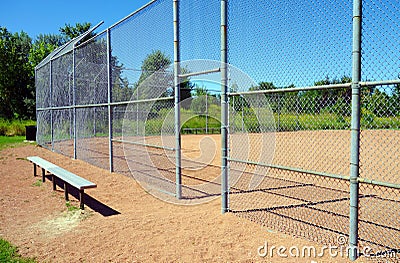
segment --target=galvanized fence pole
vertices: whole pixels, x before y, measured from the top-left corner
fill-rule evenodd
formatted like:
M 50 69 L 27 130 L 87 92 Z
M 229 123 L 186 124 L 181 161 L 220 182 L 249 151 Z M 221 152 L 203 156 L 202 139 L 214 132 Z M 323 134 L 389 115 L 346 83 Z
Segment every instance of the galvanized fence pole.
M 180 54 L 179 31 L 179 0 L 173 0 L 173 19 L 174 41 L 174 81 L 175 103 L 174 107 L 175 111 L 175 139 L 176 161 L 176 199 L 182 199 L 182 189 L 181 166 L 181 149 L 180 116 L 180 64 Z
M 205 117 L 206 121 L 205 119 L 206 124 L 204 125 L 206 125 L 205 130 L 206 128 L 206 134 L 208 134 L 208 93 L 206 90 L 205 99 L 206 109 L 205 113 Z
M 139 103 L 136 103 L 136 136 L 139 136 Z M 140 84 L 136 89 L 136 100 L 139 101 L 139 90 Z
M 350 167 L 350 214 L 349 237 L 349 256 L 350 260 L 356 260 L 358 257 L 358 222 L 359 202 L 358 198 L 359 192 L 359 184 L 358 180 L 359 174 L 359 161 L 360 139 L 360 92 L 361 70 L 361 38 L 362 30 L 361 32 L 362 22 L 362 0 L 353 0 L 353 40 L 352 63 L 352 105 L 351 128 L 351 144 Z
M 35 84 L 35 113 L 37 124 L 36 124 L 37 126 L 36 127 L 37 131 L 39 130 L 38 123 L 39 123 L 38 120 L 38 107 L 37 103 L 38 99 L 37 84 L 36 85 L 37 81 L 36 82 L 37 78 L 37 70 L 35 66 L 34 70 Z M 39 132 L 35 132 L 37 133 L 36 134 L 35 141 L 39 144 L 38 138 L 39 136 L 38 137 Z
M 76 117 L 77 119 L 77 113 L 75 105 L 76 105 L 76 87 L 75 68 L 76 64 L 75 50 L 75 45 L 73 46 L 72 55 L 72 79 L 73 99 L 73 145 L 73 158 L 76 159 L 77 159 L 77 123 Z
M 94 107 L 93 110 L 93 137 L 96 137 L 96 124 L 97 126 L 96 117 L 96 107 Z M 96 96 L 96 82 L 94 85 L 94 93 L 95 95 L 93 96 Z M 97 103 L 96 98 L 95 101 L 94 99 L 95 103 Z
M 50 124 L 51 142 L 51 150 L 54 151 L 54 138 L 53 114 L 53 94 L 52 75 L 52 60 L 50 60 L 49 71 L 50 72 L 49 77 L 49 93 L 50 99 L 49 98 L 50 115 Z
M 227 0 L 221 0 L 221 154 L 222 152 L 221 169 L 222 174 L 221 181 L 221 197 L 222 213 L 225 213 L 229 211 L 228 200 L 228 193 L 229 189 L 228 182 L 228 113 L 227 76 L 227 52 Z
M 112 77 L 111 58 L 112 54 L 111 53 L 111 41 L 110 28 L 107 28 L 107 74 L 108 96 L 107 100 L 108 104 L 108 128 L 109 150 L 109 168 L 110 172 L 114 172 L 113 161 L 113 136 L 112 117 L 112 109 L 111 105 L 112 99 Z
M 68 109 L 69 115 L 69 139 L 71 140 L 73 139 L 72 118 L 72 110 L 71 106 L 72 104 L 71 95 L 72 91 L 71 84 L 71 76 L 72 72 L 68 74 L 68 106 L 70 106 L 69 111 Z

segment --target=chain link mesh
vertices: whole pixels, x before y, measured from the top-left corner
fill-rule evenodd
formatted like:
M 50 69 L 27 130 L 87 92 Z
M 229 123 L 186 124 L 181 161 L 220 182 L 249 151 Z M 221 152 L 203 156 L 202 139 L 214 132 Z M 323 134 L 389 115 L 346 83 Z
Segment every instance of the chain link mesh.
M 173 61 L 173 41 L 172 2 L 163 0 L 153 3 L 110 30 L 113 62 L 112 67 L 112 102 L 130 102 L 113 108 L 113 131 L 114 171 L 132 176 L 145 187 L 149 187 L 173 195 L 175 194 L 175 164 L 174 160 L 175 152 L 166 148 L 175 148 L 174 133 L 174 121 L 165 124 L 164 120 L 167 115 L 174 112 L 173 89 L 173 73 L 169 68 Z M 163 142 L 164 137 L 172 138 L 172 142 Z
M 68 106 L 72 104 L 73 96 L 73 86 L 72 73 L 73 63 L 72 65 L 73 56 L 72 52 L 70 52 L 58 57 L 51 62 L 51 91 L 50 107 L 57 107 Z M 52 126 L 52 149 L 55 151 L 73 158 L 73 143 L 71 140 L 73 137 L 72 118 L 70 109 L 51 110 Z
M 329 1 L 313 1 L 305 3 L 298 1 L 258 1 L 256 6 L 242 1 L 229 1 L 228 14 L 228 41 L 229 63 L 247 72 L 259 85 L 249 87 L 231 82 L 231 92 L 255 92 L 230 97 L 230 177 L 231 191 L 229 207 L 233 212 L 269 227 L 294 235 L 329 244 L 335 243 L 338 234 L 348 235 L 348 215 L 349 197 L 347 181 L 333 178 L 349 175 L 351 96 L 351 89 L 324 88 L 289 92 L 289 89 L 311 86 L 326 85 L 351 82 L 351 24 L 352 10 L 350 2 L 342 2 L 333 4 Z M 265 95 L 256 91 L 269 90 Z
M 191 90 L 192 96 L 181 103 L 181 118 L 182 170 L 183 196 L 188 199 L 195 200 L 213 199 L 220 194 L 220 177 L 221 171 L 220 154 L 220 114 L 221 110 L 220 101 L 220 74 L 214 74 L 200 75 L 188 78 L 192 85 Z M 221 16 L 219 0 L 213 0 L 205 2 L 199 1 L 181 0 L 179 8 L 179 42 L 180 46 L 181 70 L 182 74 L 206 71 L 220 67 L 220 26 Z
M 324 88 L 294 92 L 289 90 L 296 87 L 342 84 L 351 82 L 351 2 L 331 3 L 321 1 L 302 4 L 291 1 L 259 1 L 257 7 L 238 1 L 229 1 L 229 61 L 249 73 L 259 84 L 255 87 L 243 87 L 231 82 L 231 91 L 240 93 L 230 97 L 230 176 L 231 184 L 230 207 L 233 212 L 272 228 L 329 244 L 336 241 L 338 234 L 348 236 L 349 208 L 349 181 L 335 178 L 349 176 L 351 104 L 351 88 Z M 398 145 L 399 84 L 374 86 L 366 84 L 361 89 L 361 122 L 360 177 L 386 184 L 399 184 Z M 398 80 L 400 71 L 397 57 L 392 54 L 399 54 L 399 7 L 391 1 L 371 1 L 363 3 L 362 77 L 364 81 Z M 397 219 L 399 207 L 398 190 L 378 185 L 360 183 L 359 233 L 360 247 L 370 246 L 373 251 L 395 251 L 399 246 L 398 222 L 388 221 L 388 211 L 394 212 L 390 216 Z M 269 130 L 264 128 L 268 106 L 272 112 L 276 131 L 274 140 L 275 148 L 273 153 L 268 153 L 265 142 Z M 263 94 L 240 94 L 241 91 L 274 90 Z M 246 39 L 246 46 L 240 40 Z
M 286 92 L 284 88 L 265 94 L 248 94 L 230 97 L 230 175 L 231 183 L 230 208 L 233 212 L 274 229 L 328 244 L 335 242 L 338 234 L 348 235 L 348 207 L 349 203 L 348 182 L 328 176 L 345 176 L 349 174 L 350 136 L 350 101 L 347 90 L 339 90 L 323 89 L 314 91 Z
M 105 169 L 109 168 L 108 111 L 108 107 L 97 105 L 108 102 L 108 90 L 107 35 L 104 33 L 78 47 L 75 51 L 75 105 L 79 106 L 76 110 L 76 158 L 80 159 L 97 166 Z M 80 105 L 87 105 L 81 108 Z
M 400 172 L 399 158 L 400 148 L 399 140 L 400 136 L 400 84 L 393 85 L 363 86 L 361 92 L 361 124 L 360 147 L 360 177 L 370 180 L 392 184 L 400 184 L 399 176 Z M 367 0 L 363 2 L 362 67 L 363 81 L 399 80 L 400 76 L 399 54 L 400 50 L 400 7 L 397 1 L 379 0 Z M 359 209 L 360 227 L 359 232 L 360 246 L 370 246 L 376 254 L 378 260 L 384 260 L 397 262 L 399 257 L 398 249 L 400 245 L 400 231 L 399 227 L 400 207 L 399 190 L 382 186 L 366 184 L 360 184 L 360 194 L 367 197 L 360 199 Z
M 35 76 L 36 98 L 36 108 L 48 108 L 50 105 L 50 89 L 48 88 L 50 83 L 50 62 L 40 68 L 36 69 Z M 41 111 L 37 111 L 37 143 L 42 146 L 51 149 L 51 120 L 50 116 L 51 114 L 50 110 L 43 110 Z
M 327 76 L 331 79 L 337 79 L 343 76 L 351 74 L 351 57 L 352 15 L 352 6 L 351 1 L 333 2 L 329 0 L 304 2 L 299 0 L 289 0 L 273 1 L 263 0 L 252 5 L 245 1 L 228 1 L 228 51 L 229 63 L 249 74 L 257 83 L 263 81 L 271 82 L 278 87 L 286 87 L 293 84 L 297 87 L 313 85 L 315 81 L 324 80 Z

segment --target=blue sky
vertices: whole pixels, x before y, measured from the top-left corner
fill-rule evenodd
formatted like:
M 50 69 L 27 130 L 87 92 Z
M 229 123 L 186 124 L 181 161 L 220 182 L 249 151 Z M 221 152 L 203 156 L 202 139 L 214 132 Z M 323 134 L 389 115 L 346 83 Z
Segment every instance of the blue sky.
M 229 2 L 228 40 L 229 44 L 229 63 L 242 70 L 257 82 L 264 81 L 273 82 L 276 86 L 283 87 L 292 84 L 299 86 L 313 85 L 314 81 L 320 80 L 328 76 L 332 79 L 351 75 L 352 23 L 352 0 L 334 2 L 330 0 L 299 0 L 257 1 L 250 6 L 247 1 L 233 0 Z M 149 0 L 129 0 L 114 1 L 74 0 L 57 2 L 46 0 L 3 0 L 0 18 L 0 26 L 4 26 L 12 32 L 26 31 L 32 38 L 41 33 L 59 33 L 59 29 L 67 23 L 88 22 L 95 24 L 103 20 L 104 24 L 97 32 L 108 27 L 147 3 Z M 364 3 L 363 68 L 363 80 L 396 79 L 400 73 L 399 55 L 400 51 L 400 15 L 398 0 L 369 0 Z M 141 62 L 153 50 L 159 49 L 171 58 L 173 57 L 172 12 L 172 0 L 162 0 L 143 15 L 127 21 L 122 27 L 116 28 L 112 31 L 113 52 L 126 67 L 136 69 L 140 68 Z M 219 0 L 196 1 L 192 0 L 181 0 L 181 60 L 203 59 L 220 60 L 220 21 Z M 126 72 L 132 79 L 138 77 L 139 73 L 135 71 Z M 201 70 L 207 70 L 209 66 L 206 62 Z
M 87 0 L 52 1 L 46 0 L 39 0 L 35 1 L 29 0 L 3 0 L 1 4 L 0 26 L 6 27 L 10 32 L 18 32 L 23 31 L 33 38 L 41 33 L 51 33 L 55 34 L 59 33 L 59 28 L 68 23 L 73 25 L 78 22 L 89 22 L 94 25 L 101 21 L 105 21 L 100 30 L 110 26 L 137 9 L 149 2 L 148 0 L 121 0 L 117 1 Z

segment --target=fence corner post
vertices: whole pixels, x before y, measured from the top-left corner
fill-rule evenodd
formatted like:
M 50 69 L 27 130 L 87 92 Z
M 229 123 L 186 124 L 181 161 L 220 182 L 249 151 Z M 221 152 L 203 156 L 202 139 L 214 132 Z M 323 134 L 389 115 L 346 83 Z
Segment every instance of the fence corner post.
M 107 77 L 108 93 L 107 91 L 108 96 L 107 100 L 108 114 L 108 126 L 109 148 L 109 171 L 112 172 L 114 171 L 113 160 L 113 147 L 112 143 L 113 138 L 112 113 L 112 109 L 111 105 L 112 99 L 112 69 L 111 60 L 112 56 L 111 51 L 111 39 L 110 28 L 107 28 Z
M 175 129 L 174 127 L 175 135 L 175 148 L 176 154 L 175 158 L 176 164 L 175 163 L 176 169 L 175 168 L 176 177 L 176 198 L 181 200 L 182 196 L 182 190 L 181 167 L 181 137 L 180 130 L 181 126 L 180 119 L 180 66 L 180 51 L 179 28 L 179 0 L 173 0 L 173 19 L 174 41 L 174 107 Z
M 360 143 L 360 97 L 361 65 L 361 39 L 362 33 L 361 29 L 362 25 L 362 0 L 353 0 L 353 40 L 352 63 L 352 103 L 351 126 L 351 143 L 350 166 L 350 211 L 349 218 L 350 216 L 349 225 L 349 259 L 353 261 L 357 259 L 359 255 L 358 242 L 358 227 L 359 205 L 359 165 Z
M 222 155 L 221 166 L 221 170 L 222 174 L 221 179 L 221 205 L 222 213 L 225 213 L 229 211 L 228 197 L 229 191 L 228 168 L 228 125 L 229 127 L 228 118 L 228 92 L 227 65 L 228 61 L 227 30 L 227 0 L 221 0 L 221 67 L 221 151 Z

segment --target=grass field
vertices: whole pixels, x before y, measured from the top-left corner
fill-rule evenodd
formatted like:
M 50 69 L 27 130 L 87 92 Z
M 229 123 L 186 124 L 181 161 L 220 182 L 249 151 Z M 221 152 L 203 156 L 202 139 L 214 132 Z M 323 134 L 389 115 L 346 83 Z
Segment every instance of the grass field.
M 8 147 L 12 147 L 21 146 L 27 144 L 23 141 L 25 140 L 25 136 L 0 136 L 0 150 L 4 149 Z
M 0 262 L 14 263 L 33 263 L 37 262 L 34 259 L 21 257 L 18 253 L 18 249 L 10 243 L 4 239 L 0 238 Z

